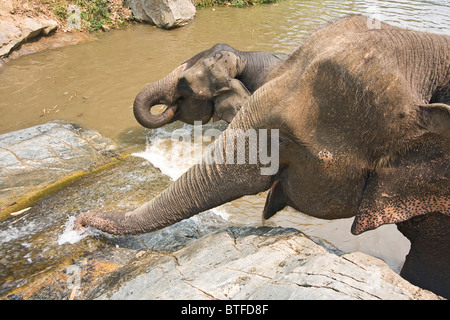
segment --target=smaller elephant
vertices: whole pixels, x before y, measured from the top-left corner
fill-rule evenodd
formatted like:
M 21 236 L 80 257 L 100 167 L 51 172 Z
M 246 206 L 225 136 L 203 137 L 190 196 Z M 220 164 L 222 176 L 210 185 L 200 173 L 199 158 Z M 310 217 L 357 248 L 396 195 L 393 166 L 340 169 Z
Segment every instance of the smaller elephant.
M 136 120 L 143 126 L 149 128 L 157 128 L 177 120 L 192 124 L 196 121 L 200 121 L 204 124 L 212 120 L 217 121 L 221 119 L 230 122 L 243 105 L 247 102 L 252 93 L 262 86 L 269 74 L 286 60 L 287 56 L 274 54 L 266 52 L 246 52 L 237 50 L 226 44 L 216 44 L 212 48 L 203 51 L 194 56 L 183 63 L 164 78 L 145 87 L 135 98 L 133 109 Z M 166 110 L 159 114 L 152 114 L 151 109 L 157 105 L 167 105 Z

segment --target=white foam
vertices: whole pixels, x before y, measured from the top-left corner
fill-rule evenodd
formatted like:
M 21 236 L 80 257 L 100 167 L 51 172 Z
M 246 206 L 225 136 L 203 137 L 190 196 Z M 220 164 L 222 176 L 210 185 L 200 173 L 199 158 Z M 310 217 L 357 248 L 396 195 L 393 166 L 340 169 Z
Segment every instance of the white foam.
M 211 209 L 211 211 L 225 220 L 228 220 L 230 218 L 230 214 L 229 214 L 224 206 L 227 204 L 224 204 L 224 205 Z
M 78 242 L 88 236 L 92 236 L 98 234 L 98 232 L 93 229 L 88 227 L 83 229 L 84 230 L 73 230 L 74 222 L 76 218 L 76 217 L 71 216 L 73 217 L 69 217 L 68 221 L 66 222 L 64 232 L 59 236 L 58 241 L 58 245 L 69 244 L 74 244 Z
M 33 221 L 30 222 L 20 227 L 19 227 L 11 225 L 7 226 L 9 227 L 3 230 L 0 230 L 0 245 L 8 242 L 15 241 L 19 239 L 24 238 L 31 234 L 36 230 L 37 230 L 39 226 L 37 222 Z
M 134 156 L 141 157 L 149 161 L 156 167 L 160 169 L 162 173 L 168 176 L 173 180 L 177 179 L 191 167 L 198 162 L 197 156 L 202 154 L 200 150 L 204 147 L 202 141 L 196 141 L 193 137 L 193 127 L 185 125 L 182 128 L 171 131 L 161 128 L 157 129 L 147 140 L 146 151 L 131 154 Z

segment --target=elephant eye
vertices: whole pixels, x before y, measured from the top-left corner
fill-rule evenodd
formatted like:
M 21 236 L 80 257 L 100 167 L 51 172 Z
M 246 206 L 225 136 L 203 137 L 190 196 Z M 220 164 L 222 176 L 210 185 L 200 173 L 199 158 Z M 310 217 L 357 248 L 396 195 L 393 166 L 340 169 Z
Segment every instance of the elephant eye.
M 289 135 L 284 134 L 280 133 L 279 142 L 281 148 L 298 147 L 304 149 L 308 148 L 307 147 L 306 144 L 301 141 L 300 140 L 291 138 Z
M 193 93 L 193 91 L 188 81 L 183 77 L 184 78 L 179 79 L 177 86 L 177 90 L 181 93 L 187 95 L 192 95 Z
M 205 59 L 207 60 L 202 61 L 202 64 L 205 70 L 209 71 L 207 72 L 211 71 L 214 66 L 214 63 L 209 59 Z
M 280 137 L 279 140 L 280 147 L 285 148 L 289 146 L 290 144 L 290 139 L 288 139 L 284 137 Z

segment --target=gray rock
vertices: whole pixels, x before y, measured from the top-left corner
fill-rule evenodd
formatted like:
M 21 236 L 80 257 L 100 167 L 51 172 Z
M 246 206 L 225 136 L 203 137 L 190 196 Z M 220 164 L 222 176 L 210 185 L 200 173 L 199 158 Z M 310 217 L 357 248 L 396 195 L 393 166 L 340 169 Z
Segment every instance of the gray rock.
M 156 25 L 158 27 L 168 29 L 184 26 L 194 19 L 196 12 L 195 7 L 190 0 L 127 0 L 125 3 L 132 11 L 135 20 Z
M 6 207 L 12 204 L 28 193 L 36 191 L 78 171 L 91 169 L 111 161 L 117 154 L 115 144 L 95 131 L 78 128 L 73 125 L 55 122 L 45 124 L 0 135 L 0 208 Z
M 203 299 L 239 300 L 244 299 L 270 300 L 275 299 L 368 299 L 441 299 L 435 294 L 412 285 L 390 269 L 382 260 L 357 252 L 339 256 L 317 244 L 297 230 L 280 228 L 254 228 L 233 226 L 226 228 L 203 237 L 190 243 L 182 249 L 172 253 L 163 253 L 143 251 L 136 255 L 136 259 L 123 268 L 107 277 L 84 297 L 90 299 L 182 299 L 190 300 Z
M 180 249 L 188 243 L 205 234 L 207 228 L 217 230 L 221 222 L 208 215 L 198 216 L 190 221 L 184 221 L 170 228 L 154 232 L 154 237 L 150 234 L 135 236 L 119 237 L 103 234 L 92 234 L 83 238 L 72 232 L 70 221 L 83 212 L 100 210 L 109 211 L 129 211 L 153 198 L 168 186 L 171 180 L 142 157 L 125 156 L 105 168 L 85 175 L 64 185 L 64 187 L 49 193 L 44 197 L 32 203 L 27 211 L 10 217 L 0 223 L 0 300 L 15 294 L 25 299 L 68 299 L 71 294 L 71 289 L 66 283 L 68 275 L 65 271 L 69 264 L 79 267 L 82 272 L 81 278 L 83 291 L 96 286 L 93 280 L 126 264 L 130 256 L 134 257 L 141 250 L 160 250 L 175 251 Z M 204 226 L 201 222 L 207 220 L 209 224 Z M 52 279 L 51 284 L 46 279 Z
M 25 17 L 16 17 L 16 16 L 7 14 L 2 10 L 0 13 L 0 58 L 5 57 L 14 49 L 23 43 L 40 35 L 47 35 L 57 29 L 57 23 L 56 21 L 40 17 L 33 18 Z

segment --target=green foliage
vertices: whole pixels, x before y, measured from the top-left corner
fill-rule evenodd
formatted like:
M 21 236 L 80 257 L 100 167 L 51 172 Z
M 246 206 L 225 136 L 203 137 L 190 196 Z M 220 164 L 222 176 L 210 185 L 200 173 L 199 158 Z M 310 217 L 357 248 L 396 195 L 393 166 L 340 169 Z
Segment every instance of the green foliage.
M 256 1 L 260 4 L 265 4 L 274 3 L 278 1 L 276 0 L 258 0 L 260 1 Z
M 109 2 L 108 0 L 40 0 L 40 2 L 44 4 L 53 11 L 61 21 L 65 22 L 70 15 L 67 11 L 69 5 L 72 4 L 78 6 L 81 11 L 81 21 L 83 29 L 93 32 L 101 30 L 104 25 L 111 25 Z
M 68 3 L 67 1 L 47 0 L 40 0 L 40 2 L 46 5 L 52 12 L 56 14 L 56 15 L 61 21 L 65 21 L 67 18 L 67 9 Z
M 101 30 L 103 25 L 108 25 L 111 21 L 109 17 L 110 15 L 108 4 L 108 0 L 76 0 L 74 4 L 81 8 L 81 16 L 82 22 L 89 31 L 96 31 Z

